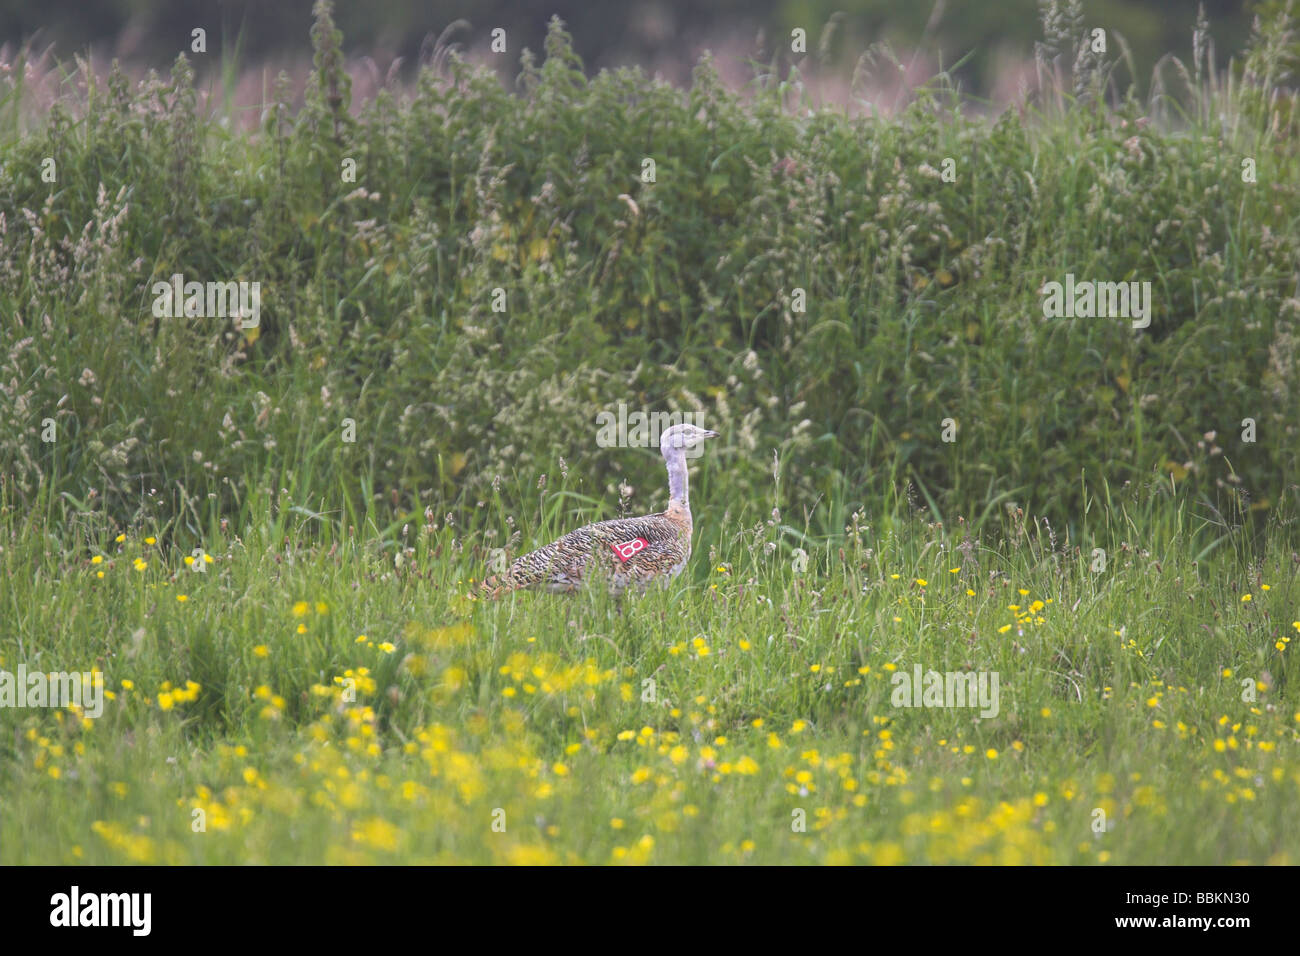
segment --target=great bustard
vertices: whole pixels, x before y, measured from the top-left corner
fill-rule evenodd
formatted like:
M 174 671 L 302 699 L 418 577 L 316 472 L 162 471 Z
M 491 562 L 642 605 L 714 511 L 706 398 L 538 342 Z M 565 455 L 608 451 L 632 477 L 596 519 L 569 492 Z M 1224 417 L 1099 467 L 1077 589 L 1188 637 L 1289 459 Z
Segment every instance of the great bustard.
M 615 519 L 594 523 L 569 533 L 548 545 L 518 558 L 504 573 L 486 578 L 480 589 L 493 598 L 506 592 L 531 587 L 543 587 L 552 592 L 576 591 L 589 576 L 606 578 L 612 591 L 620 592 L 630 585 L 643 589 L 654 581 L 669 582 L 683 569 L 691 553 L 692 519 L 689 502 L 686 450 L 719 433 L 688 424 L 678 424 L 663 431 L 659 447 L 668 467 L 669 501 L 665 512 L 639 517 Z

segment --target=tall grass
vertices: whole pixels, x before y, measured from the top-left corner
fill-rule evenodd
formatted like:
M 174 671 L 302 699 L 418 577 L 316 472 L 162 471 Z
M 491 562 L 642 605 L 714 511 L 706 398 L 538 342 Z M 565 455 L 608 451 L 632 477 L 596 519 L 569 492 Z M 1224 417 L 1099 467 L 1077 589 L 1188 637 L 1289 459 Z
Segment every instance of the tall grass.
M 540 62 L 525 54 L 513 94 L 492 74 L 437 50 L 414 85 L 355 105 L 328 6 L 317 7 L 316 66 L 299 113 L 281 82 L 251 137 L 229 130 L 227 101 L 200 110 L 188 61 L 138 84 L 79 65 L 44 123 L 22 123 L 23 72 L 16 63 L 3 90 L 0 189 L 4 272 L 0 279 L 0 462 L 18 501 L 81 502 L 128 524 L 152 487 L 180 514 L 183 493 L 232 513 L 251 484 L 270 483 L 355 515 L 382 509 L 389 524 L 430 509 L 464 515 L 502 478 L 555 470 L 559 454 L 603 501 L 621 477 L 643 490 L 659 483 L 654 455 L 611 455 L 593 443 L 595 412 L 615 405 L 700 412 L 731 437 L 709 480 L 731 502 L 761 499 L 776 449 L 783 505 L 804 509 L 820 498 L 879 515 L 911 493 L 937 518 L 976 522 L 1010 504 L 1048 518 L 1066 536 L 1080 533 L 1082 498 L 1129 482 L 1216 513 L 1246 509 L 1261 520 L 1291 495 L 1296 461 L 1296 166 L 1290 100 L 1278 90 L 1287 19 L 1264 29 L 1226 85 L 1210 67 L 1201 23 L 1192 68 L 1162 64 L 1188 81 L 1163 85 L 1148 104 L 1116 91 L 1106 57 L 1074 57 L 1074 36 L 1049 17 L 1041 86 L 995 121 L 969 117 L 945 73 L 894 116 L 855 117 L 799 100 L 799 83 L 759 80 L 744 98 L 725 91 L 706 59 L 685 91 L 626 70 L 586 77 L 557 21 Z M 1154 320 L 1138 332 L 1122 320 L 1042 319 L 1042 285 L 1065 277 L 1153 282 Z M 151 286 L 177 272 L 200 281 L 260 281 L 262 325 L 251 332 L 219 318 L 155 319 Z M 58 441 L 41 442 L 44 419 L 57 422 Z M 343 419 L 356 421 L 357 443 L 342 442 Z M 642 182 L 643 159 L 656 160 L 656 182 Z M 1257 182 L 1242 182 L 1242 159 L 1253 161 Z M 942 441 L 944 419 L 956 421 L 956 441 Z

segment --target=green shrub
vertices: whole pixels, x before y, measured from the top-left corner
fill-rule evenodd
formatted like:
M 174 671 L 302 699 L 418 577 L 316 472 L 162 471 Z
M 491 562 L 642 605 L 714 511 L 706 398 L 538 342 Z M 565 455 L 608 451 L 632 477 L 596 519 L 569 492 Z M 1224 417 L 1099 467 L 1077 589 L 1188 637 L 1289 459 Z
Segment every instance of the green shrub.
M 809 108 L 796 82 L 757 82 L 744 96 L 725 91 L 707 58 L 685 91 L 625 69 L 588 78 L 555 20 L 540 65 L 526 52 L 514 94 L 492 73 L 440 52 L 408 93 L 393 88 L 354 108 L 328 4 L 318 3 L 312 37 L 318 55 L 305 106 L 294 116 L 283 80 L 255 135 L 233 132 L 220 116 L 200 111 L 188 62 L 131 88 L 120 72 L 65 99 L 34 129 L 14 120 L 0 148 L 0 469 L 16 503 L 69 502 L 131 520 L 152 488 L 178 516 L 187 501 L 193 533 L 258 489 L 281 485 L 317 507 L 399 521 L 422 510 L 461 512 L 494 493 L 519 498 L 563 457 L 591 500 L 613 507 L 615 478 L 627 478 L 645 511 L 663 504 L 661 464 L 653 453 L 596 447 L 595 413 L 618 406 L 700 412 L 726 435 L 721 451 L 698 465 L 709 508 L 770 507 L 774 451 L 783 508 L 834 498 L 837 514 L 890 512 L 909 499 L 941 516 L 977 519 L 1011 503 L 1077 530 L 1087 496 L 1106 484 L 1267 513 L 1289 494 L 1297 463 L 1298 159 L 1290 109 L 1250 77 L 1276 79 L 1252 49 L 1241 82 L 1160 101 L 1162 123 L 1132 97 L 1045 97 L 991 119 L 971 117 L 943 77 L 894 117 Z M 1124 320 L 1043 318 L 1041 287 L 1068 274 L 1099 281 L 1151 281 L 1154 305 L 1151 327 L 1136 332 Z M 180 271 L 187 279 L 260 282 L 261 327 L 246 333 L 228 319 L 153 317 L 151 286 Z M 13 85 L 0 108 L 19 112 L 22 89 Z M 1255 419 L 1258 441 L 1241 442 L 1242 419 Z M 344 418 L 356 421 L 356 444 L 340 441 Z M 1242 182 L 1242 158 L 1255 160 L 1257 183 Z M 42 443 L 42 421 L 54 419 L 59 440 Z M 642 182 L 643 158 L 656 160 L 656 182 Z M 956 442 L 940 440 L 946 418 L 957 422 Z M 942 180 L 944 158 L 955 160 L 956 183 Z M 492 311 L 494 289 L 504 290 L 507 312 Z M 45 158 L 55 159 L 57 180 L 42 180 Z

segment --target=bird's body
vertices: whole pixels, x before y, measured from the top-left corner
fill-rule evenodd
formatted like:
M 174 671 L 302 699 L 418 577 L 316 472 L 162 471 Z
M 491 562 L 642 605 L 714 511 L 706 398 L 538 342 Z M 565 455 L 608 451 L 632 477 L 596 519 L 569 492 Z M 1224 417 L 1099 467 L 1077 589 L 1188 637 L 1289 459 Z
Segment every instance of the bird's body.
M 630 586 L 642 591 L 654 582 L 669 583 L 684 567 L 690 555 L 693 523 L 690 511 L 684 450 L 704 438 L 717 436 L 693 425 L 677 425 L 664 432 L 660 446 L 668 467 L 670 498 L 666 511 L 640 517 L 613 519 L 590 524 L 567 534 L 548 545 L 520 557 L 502 574 L 487 578 L 481 589 L 492 598 L 513 590 L 536 587 L 555 592 L 575 591 L 592 577 L 606 580 L 611 590 L 618 593 Z

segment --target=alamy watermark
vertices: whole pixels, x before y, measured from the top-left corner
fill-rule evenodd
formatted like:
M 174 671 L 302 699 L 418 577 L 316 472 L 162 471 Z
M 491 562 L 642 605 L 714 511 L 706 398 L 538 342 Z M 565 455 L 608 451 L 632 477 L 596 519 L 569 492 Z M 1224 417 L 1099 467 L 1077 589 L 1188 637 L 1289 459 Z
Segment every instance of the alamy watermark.
M 1000 709 L 999 672 L 970 671 L 952 672 L 923 671 L 920 664 L 916 664 L 911 673 L 901 669 L 892 674 L 891 683 L 894 687 L 891 697 L 893 707 L 956 708 L 980 708 L 980 716 L 984 718 L 996 717 Z
M 1151 305 L 1151 282 L 1097 282 L 1089 280 L 1076 281 L 1073 273 L 1065 275 L 1065 284 L 1054 281 L 1046 283 L 1041 290 L 1044 295 L 1043 312 L 1045 318 L 1121 318 L 1132 319 L 1132 329 L 1146 328 L 1150 325 Z
M 51 911 L 49 921 L 52 927 L 129 927 L 135 937 L 148 936 L 151 931 L 152 894 L 148 892 L 98 893 L 81 891 L 79 885 L 72 885 L 69 893 L 56 893 L 50 897 Z
M 213 318 L 238 318 L 242 329 L 258 328 L 260 324 L 260 282 L 185 282 L 183 274 L 175 273 L 169 281 L 155 282 L 151 290 L 155 297 L 152 306 L 152 314 L 158 318 L 204 317 Z
M 28 671 L 25 664 L 19 664 L 16 673 L 0 669 L 0 707 L 27 708 L 32 707 L 66 708 L 74 705 L 82 710 L 85 717 L 94 719 L 102 716 L 104 699 L 104 676 L 102 671 L 80 672 L 52 672 Z
M 604 411 L 597 413 L 595 421 L 598 426 L 597 445 L 602 448 L 619 447 L 660 448 L 660 436 L 671 427 L 680 424 L 691 424 L 704 429 L 703 413 L 659 412 L 647 413 L 639 410 L 629 413 L 625 403 L 619 403 L 618 412 Z M 686 458 L 696 458 L 703 454 L 703 444 L 694 444 L 682 448 Z

